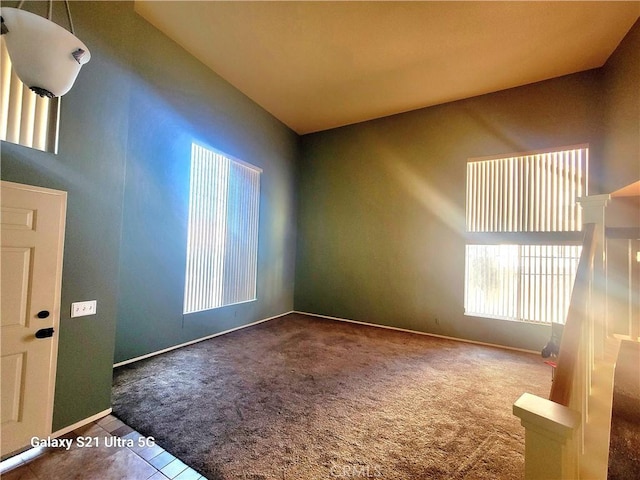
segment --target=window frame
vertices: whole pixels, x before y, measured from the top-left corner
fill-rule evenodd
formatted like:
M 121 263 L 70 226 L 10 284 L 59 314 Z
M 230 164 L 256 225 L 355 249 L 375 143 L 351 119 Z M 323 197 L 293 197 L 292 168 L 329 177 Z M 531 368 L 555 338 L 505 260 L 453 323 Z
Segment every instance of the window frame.
M 548 325 L 555 323 L 550 320 L 530 320 L 522 317 L 516 318 L 477 312 L 467 311 L 467 299 L 469 284 L 469 270 L 467 254 L 467 245 L 515 245 L 519 246 L 534 245 L 562 246 L 563 245 L 578 246 L 582 245 L 582 220 L 578 221 L 574 231 L 557 230 L 545 231 L 469 231 L 469 186 L 467 177 L 466 181 L 465 208 L 465 257 L 464 290 L 464 316 L 482 318 Z M 467 161 L 467 165 L 472 162 L 489 161 L 554 153 L 578 149 L 586 149 L 586 155 L 582 169 L 583 180 L 582 185 L 583 191 L 580 196 L 576 195 L 572 201 L 576 202 L 580 197 L 588 196 L 589 180 L 589 165 L 590 147 L 588 143 L 578 144 L 531 151 L 470 158 Z
M 256 166 L 227 154 L 217 149 L 193 140 L 191 150 L 189 200 L 185 271 L 185 282 L 183 306 L 183 315 L 189 315 L 244 303 L 256 301 L 258 297 L 258 264 L 261 185 L 262 169 Z M 212 280 L 207 278 L 199 277 L 194 282 L 201 284 L 210 284 L 211 280 L 220 289 L 215 295 L 220 295 L 220 303 L 201 305 L 197 308 L 189 307 L 188 303 L 192 300 L 194 295 L 208 295 L 202 292 L 196 292 L 190 291 L 190 275 L 194 270 L 192 260 L 194 254 L 194 245 L 191 238 L 204 235 L 211 239 L 212 232 L 196 232 L 191 228 L 195 224 L 194 215 L 198 215 L 194 206 L 194 197 L 203 192 L 194 192 L 194 164 L 196 151 L 203 152 L 216 160 L 218 156 L 228 163 L 228 170 L 224 177 L 225 185 L 221 186 L 205 185 L 207 195 L 215 191 L 217 196 L 213 201 L 220 201 L 224 203 L 224 214 L 220 208 L 211 208 L 211 206 L 200 206 L 205 215 L 221 215 L 225 217 L 222 224 L 220 218 L 216 218 L 216 225 L 224 230 L 213 235 L 217 241 L 223 240 L 224 244 L 221 254 L 218 247 L 218 254 L 208 251 L 204 253 L 205 257 L 204 262 L 218 262 L 218 267 L 227 265 L 228 258 L 227 253 L 229 249 L 238 249 L 238 244 L 229 244 L 229 197 L 238 191 L 229 191 L 229 185 L 233 182 L 231 170 L 233 166 L 250 171 L 257 176 L 254 180 L 253 191 L 245 192 L 244 197 L 248 196 L 256 202 L 249 206 L 253 215 L 249 220 L 253 222 L 250 228 L 249 239 L 252 243 L 249 247 L 253 249 L 249 253 L 252 264 L 250 266 L 252 278 L 249 285 L 252 295 L 239 301 L 231 301 L 225 302 L 224 298 L 229 291 L 229 277 L 224 269 L 214 268 L 213 273 L 219 276 Z M 211 264 L 203 268 L 207 273 L 212 274 Z M 224 199 L 220 200 L 220 191 L 215 188 L 224 190 Z M 234 276 L 242 275 L 235 270 L 228 275 Z M 235 217 L 231 219 L 242 221 L 242 217 Z M 238 261 L 231 266 L 238 267 Z M 235 259 L 242 258 L 236 254 Z M 213 166 L 214 169 L 221 166 Z

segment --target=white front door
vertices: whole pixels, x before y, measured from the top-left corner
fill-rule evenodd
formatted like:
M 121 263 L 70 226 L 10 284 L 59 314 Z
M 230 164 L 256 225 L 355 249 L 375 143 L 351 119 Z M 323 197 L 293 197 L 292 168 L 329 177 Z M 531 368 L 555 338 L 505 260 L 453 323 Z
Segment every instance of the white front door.
M 5 455 L 28 445 L 32 437 L 45 437 L 51 433 L 60 311 L 60 297 L 66 205 L 66 192 L 1 181 L 0 185 L 1 273 L 0 283 L 1 363 L 1 454 Z

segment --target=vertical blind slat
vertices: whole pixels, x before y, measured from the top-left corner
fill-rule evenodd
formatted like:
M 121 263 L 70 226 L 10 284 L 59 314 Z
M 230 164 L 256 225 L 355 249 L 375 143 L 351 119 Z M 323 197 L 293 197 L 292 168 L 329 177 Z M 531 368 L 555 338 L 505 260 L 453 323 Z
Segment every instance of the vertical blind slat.
M 0 139 L 6 140 L 7 136 L 10 95 L 10 87 L 12 70 L 10 66 L 9 56 L 5 45 L 4 40 L 0 40 Z

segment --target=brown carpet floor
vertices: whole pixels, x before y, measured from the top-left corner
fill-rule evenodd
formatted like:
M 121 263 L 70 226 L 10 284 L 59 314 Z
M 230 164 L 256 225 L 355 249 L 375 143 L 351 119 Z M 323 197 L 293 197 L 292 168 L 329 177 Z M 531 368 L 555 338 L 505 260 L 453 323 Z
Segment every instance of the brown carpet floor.
M 615 369 L 610 441 L 608 475 L 608 480 L 617 480 L 640 479 L 640 343 L 628 341 L 622 341 Z
M 337 478 L 428 479 L 521 479 L 524 471 L 524 430 L 512 412 L 512 403 L 525 391 L 547 398 L 551 375 L 541 356 L 293 314 L 116 369 L 114 374 L 113 413 L 144 435 L 153 435 L 159 444 L 209 479 L 248 479 L 309 480 Z

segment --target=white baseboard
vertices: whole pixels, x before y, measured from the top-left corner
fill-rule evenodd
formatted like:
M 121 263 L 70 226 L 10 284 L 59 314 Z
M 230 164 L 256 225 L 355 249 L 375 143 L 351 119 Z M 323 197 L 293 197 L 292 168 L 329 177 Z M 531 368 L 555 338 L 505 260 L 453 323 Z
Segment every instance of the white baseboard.
M 474 344 L 528 353 L 538 354 L 541 352 L 531 350 L 483 342 L 466 339 L 425 332 L 378 324 L 371 323 L 348 319 L 299 311 L 294 311 L 294 313 L 311 316 L 344 322 L 392 330 L 428 336 L 466 343 Z
M 289 311 L 278 315 L 263 319 L 244 325 L 203 337 L 184 343 L 170 347 L 134 358 L 113 364 L 114 368 L 132 363 L 177 349 L 207 340 L 239 330 L 272 320 L 295 312 Z

